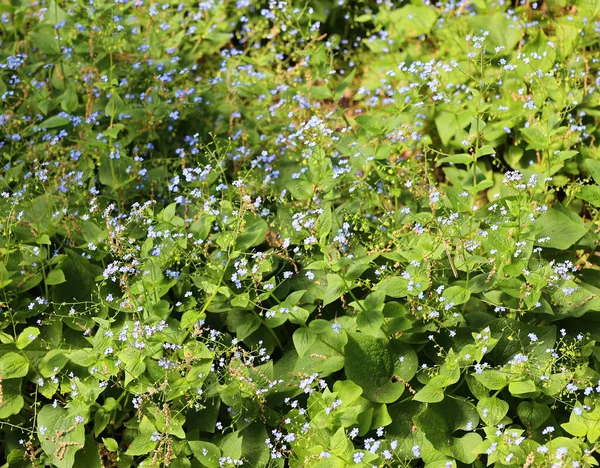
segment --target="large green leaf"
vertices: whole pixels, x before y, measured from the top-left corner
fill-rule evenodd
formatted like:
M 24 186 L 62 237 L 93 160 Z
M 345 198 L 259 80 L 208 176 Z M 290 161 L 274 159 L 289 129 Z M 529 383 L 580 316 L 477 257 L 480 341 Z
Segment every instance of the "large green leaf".
M 16 347 L 19 349 L 24 349 L 35 340 L 39 336 L 40 332 L 39 327 L 27 327 L 21 332 L 17 338 L 16 343 Z
M 549 240 L 542 242 L 538 242 L 537 245 L 564 250 L 570 247 L 586 234 L 587 230 L 583 222 L 579 219 L 575 220 L 555 208 L 549 208 L 546 213 L 536 220 L 535 224 L 541 227 L 537 235 L 537 239 L 544 238 L 549 238 Z
M 119 111 L 123 108 L 124 103 L 118 93 L 113 91 L 111 96 L 105 108 L 105 113 L 111 117 L 115 117 Z
M 60 50 L 58 40 L 52 32 L 50 31 L 39 30 L 30 32 L 29 35 L 33 41 L 36 47 L 42 51 L 47 54 L 55 55 L 60 53 Z
M 525 426 L 529 430 L 537 429 L 539 427 L 547 420 L 551 413 L 550 409 L 547 405 L 533 401 L 532 402 L 524 401 L 518 404 L 517 413 L 521 421 Z
M 437 16 L 435 10 L 428 6 L 424 5 L 415 5 L 409 4 L 387 13 L 383 20 L 388 20 L 391 24 L 392 36 L 399 44 L 407 38 L 413 38 L 429 33 L 436 22 Z
M 486 388 L 490 390 L 500 390 L 504 388 L 508 383 L 509 375 L 498 370 L 492 369 L 484 370 L 480 373 L 474 374 L 475 379 L 479 382 Z
M 597 184 L 600 184 L 600 162 L 599 160 L 591 159 L 586 159 L 584 165 L 587 170 Z
M 8 379 L 24 377 L 27 375 L 29 368 L 29 362 L 23 355 L 12 352 L 8 352 L 0 357 L 0 377 L 3 379 Z
M 443 145 L 447 145 L 454 136 L 460 133 L 470 120 L 471 116 L 469 112 L 463 112 L 459 113 L 443 110 L 436 115 L 435 120 L 435 124 L 442 143 Z M 462 163 L 464 164 L 473 161 L 473 156 L 466 154 L 461 154 L 459 155 L 453 155 L 440 159 L 440 162 Z
M 509 403 L 494 396 L 483 398 L 477 402 L 477 408 L 481 418 L 487 425 L 492 426 L 498 424 L 508 412 L 509 408 Z
M 100 182 L 105 185 L 115 190 L 121 189 L 131 181 L 135 180 L 136 176 L 132 174 L 129 168 L 134 167 L 135 163 L 132 158 L 122 155 L 118 158 L 111 158 L 110 154 L 103 154 L 100 158 L 100 163 L 98 171 Z
M 397 380 L 398 376 L 406 382 L 410 380 L 416 371 L 416 356 L 410 347 L 398 341 L 390 342 L 385 338 L 378 338 L 360 333 L 349 333 L 348 342 L 345 348 L 345 370 L 347 378 L 353 381 L 363 389 L 363 396 L 372 401 L 382 403 L 390 403 L 396 401 L 402 394 L 405 388 L 405 383 Z
M 413 419 L 427 408 L 427 404 L 416 402 L 411 399 L 407 399 L 399 403 L 389 406 L 389 414 L 392 419 L 392 423 L 387 427 L 386 431 L 389 437 L 400 438 L 406 437 L 412 432 L 414 424 Z
M 452 436 L 457 430 L 471 430 L 477 427 L 479 419 L 476 408 L 468 401 L 457 398 L 448 398 L 442 403 L 428 404 L 425 410 L 414 417 L 415 425 L 424 432 L 427 438 L 440 453 L 451 456 L 464 463 L 472 463 L 478 455 L 472 450 L 481 442 L 481 438 L 478 434 L 470 433 L 460 438 Z
M 327 274 L 327 288 L 325 292 L 325 296 L 323 302 L 323 306 L 327 305 L 333 302 L 342 296 L 346 292 L 346 284 L 340 276 L 336 274 Z
M 236 309 L 238 310 L 232 310 L 228 312 L 226 321 L 228 328 L 236 333 L 238 339 L 243 340 L 245 339 L 257 330 L 260 326 L 262 322 L 258 316 L 250 311 Z
M 377 284 L 374 288 L 375 291 L 384 291 L 387 296 L 394 298 L 401 298 L 406 296 L 408 292 L 407 288 L 408 284 L 408 280 L 404 278 L 398 276 L 394 276 L 386 279 Z
M 239 235 L 236 241 L 236 249 L 244 251 L 250 248 L 261 244 L 265 239 L 268 227 L 267 223 L 263 219 L 259 219 L 246 227 L 243 232 Z
M 293 342 L 299 357 L 303 357 L 306 352 L 311 348 L 317 339 L 317 335 L 314 331 L 307 327 L 303 327 L 296 330 L 293 335 Z
M 95 295 L 96 290 L 96 278 L 102 271 L 102 269 L 76 253 L 70 249 L 66 249 L 67 256 L 61 265 L 66 281 L 53 287 L 53 297 L 54 301 L 59 303 L 64 302 L 82 302 L 91 301 Z
M 486 40 L 485 49 L 493 52 L 496 47 L 505 47 L 507 52 L 510 52 L 518 43 L 521 38 L 522 32 L 520 28 L 515 27 L 511 20 L 503 15 L 484 15 L 481 14 L 468 17 L 468 22 L 474 35 L 480 35 L 482 30 L 490 33 Z
M 234 459 L 240 459 L 242 455 L 243 447 L 243 438 L 238 431 L 226 434 L 219 442 L 218 446 L 224 454 Z
M 596 185 L 585 185 L 580 188 L 580 191 L 576 193 L 576 197 L 580 199 L 584 200 L 590 203 L 596 207 L 600 207 L 600 186 Z
M 76 452 L 84 447 L 85 439 L 84 424 L 75 420 L 77 415 L 58 406 L 55 408 L 51 405 L 44 405 L 38 414 L 37 425 L 37 435 L 43 449 L 50 462 L 58 468 L 71 468 L 74 464 Z
M 472 464 L 479 455 L 475 449 L 482 441 L 482 437 L 476 433 L 469 433 L 461 437 L 450 437 L 448 448 L 444 448 L 441 452 L 450 455 L 460 462 L 467 464 Z
M 254 466 L 262 466 L 266 465 L 270 457 L 270 453 L 268 448 L 265 443 L 268 435 L 264 425 L 260 423 L 252 423 L 242 431 L 243 445 L 242 443 L 243 454 L 243 458 L 248 460 Z
M 535 384 L 531 379 L 525 378 L 518 378 L 520 379 L 509 382 L 509 391 L 513 396 L 517 396 L 536 392 L 537 388 Z
M 476 428 L 479 422 L 479 417 L 475 406 L 471 403 L 463 399 L 452 397 L 440 403 L 429 403 L 424 411 L 417 415 L 414 420 L 416 425 L 423 431 L 431 442 L 438 447 L 447 446 L 449 437 L 457 430 L 468 430 L 469 427 L 473 429 Z
M 18 414 L 24 405 L 24 399 L 22 395 L 22 383 L 21 379 L 2 380 L 2 403 L 0 406 L 0 419 L 7 419 L 10 415 Z
M 148 433 L 143 433 L 137 435 L 133 440 L 127 449 L 126 454 L 133 456 L 147 455 L 153 452 L 159 442 L 151 439 L 152 435 Z
M 414 400 L 426 403 L 436 403 L 442 401 L 444 398 L 444 389 L 448 384 L 448 380 L 443 376 L 437 375 L 432 378 L 428 383 L 413 396 Z

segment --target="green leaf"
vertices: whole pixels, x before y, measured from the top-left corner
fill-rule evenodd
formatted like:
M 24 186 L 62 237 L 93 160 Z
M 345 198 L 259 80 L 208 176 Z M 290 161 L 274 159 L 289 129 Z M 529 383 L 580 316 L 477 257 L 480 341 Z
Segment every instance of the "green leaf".
M 494 147 L 490 145 L 488 145 L 481 147 L 476 153 L 476 157 L 478 158 L 482 156 L 489 155 L 491 154 L 494 155 L 496 154 Z
M 49 351 L 44 357 L 38 367 L 39 371 L 43 378 L 48 378 L 57 373 L 61 369 L 65 366 L 69 359 L 65 354 L 65 350 L 58 349 L 54 349 Z M 81 363 L 76 361 L 78 365 Z
M 323 307 L 333 302 L 342 296 L 346 291 L 346 286 L 344 281 L 339 275 L 335 274 L 327 274 L 327 287 L 323 301 Z
M 305 289 L 301 290 L 295 291 L 288 295 L 286 299 L 285 298 L 285 303 L 290 305 L 291 306 L 295 306 L 302 298 L 307 290 Z
M 471 115 L 468 113 L 459 113 L 443 110 L 438 113 L 434 121 L 443 146 L 447 145 L 453 137 L 460 134 L 469 121 L 466 117 Z M 463 153 L 446 157 L 439 160 L 440 163 L 446 162 L 466 164 L 473 161 L 473 156 Z
M 416 5 L 408 4 L 387 14 L 395 32 L 393 33 L 394 40 L 400 43 L 406 38 L 415 38 L 424 34 L 428 34 L 431 30 L 437 20 L 437 16 L 436 11 L 428 6 L 422 5 Z
M 96 362 L 98 358 L 96 354 L 92 348 L 84 348 L 71 352 L 67 356 L 70 360 L 76 363 L 81 366 L 91 366 Z
M 349 406 L 356 402 L 362 394 L 362 390 L 360 386 L 351 381 L 347 380 L 337 380 L 333 386 L 333 390 L 342 401 L 344 405 Z
M 41 444 L 42 449 L 50 462 L 58 468 L 71 468 L 74 464 L 76 452 L 84 447 L 85 439 L 84 424 L 76 422 L 75 417 L 76 415 L 58 406 L 55 408 L 51 405 L 44 405 L 38 414 L 37 436 Z
M 96 294 L 96 283 L 95 279 L 97 275 L 101 274 L 102 269 L 76 253 L 70 249 L 66 249 L 67 257 L 60 266 L 67 281 L 58 285 L 53 288 L 53 300 L 58 303 L 65 302 L 81 302 L 90 301 Z
M 382 310 L 384 303 L 386 295 L 384 291 L 377 291 L 371 293 L 365 298 L 364 305 L 368 311 Z
M 380 135 L 384 133 L 388 127 L 389 121 L 383 115 L 379 114 L 373 114 L 369 115 L 362 115 L 355 118 L 360 127 L 374 135 Z
M 78 99 L 76 91 L 74 85 L 70 83 L 65 91 L 61 97 L 61 106 L 64 111 L 68 113 L 72 113 L 77 109 L 78 103 Z
M 227 324 L 230 329 L 235 332 L 238 339 L 244 340 L 257 330 L 260 326 L 262 322 L 261 322 L 260 318 L 250 311 L 244 310 L 233 310 L 227 313 Z
M 465 464 L 472 464 L 479 455 L 479 454 L 475 449 L 483 440 L 479 434 L 475 433 L 469 433 L 460 438 L 451 437 L 448 449 L 442 451 L 441 453 L 450 454 L 457 460 Z
M 587 425 L 580 421 L 569 421 L 569 422 L 561 424 L 561 427 L 570 434 L 576 437 L 585 437 L 587 433 Z
M 488 15 L 478 14 L 473 16 L 468 17 L 467 21 L 472 31 L 475 35 L 481 34 L 481 30 L 489 31 L 490 35 L 486 38 L 485 49 L 493 53 L 496 47 L 505 47 L 505 53 L 512 51 L 521 38 L 522 32 L 520 28 L 515 28 L 512 21 L 501 15 Z
M 135 180 L 136 176 L 128 173 L 128 168 L 133 166 L 133 159 L 122 155 L 119 159 L 114 159 L 110 157 L 110 154 L 102 154 L 100 158 L 100 164 L 98 173 L 100 181 L 102 184 L 110 187 L 115 190 L 123 187 L 131 181 Z
M 395 366 L 398 359 L 398 353 L 385 338 L 378 338 L 358 333 L 348 333 L 348 342 L 345 348 L 345 367 L 346 377 L 360 386 L 363 390 L 363 396 L 372 401 L 380 403 L 390 403 L 396 401 L 402 394 L 405 387 L 402 382 L 394 382 Z
M 345 90 L 350 86 L 357 70 L 358 69 L 353 69 L 344 79 L 344 80 L 335 87 L 334 94 L 334 99 L 341 99 Z M 370 20 L 371 15 L 368 15 Z
M 24 401 L 23 397 L 19 394 L 15 393 L 6 393 L 6 382 L 3 385 L 3 392 L 2 405 L 0 405 L 0 419 L 7 419 L 11 416 L 19 413 L 24 405 Z
M 93 416 L 94 425 L 94 429 L 93 434 L 95 438 L 104 431 L 111 419 L 111 415 L 106 411 L 102 408 L 98 408 L 95 412 Z
M 3 379 L 2 384 L 2 394 L 3 400 L 0 406 L 0 420 L 9 418 L 11 416 L 20 412 L 24 405 L 24 399 L 22 395 L 23 389 L 21 379 L 16 378 L 14 379 Z
M 389 437 L 396 438 L 405 438 L 411 435 L 414 431 L 413 429 L 415 417 L 424 411 L 428 405 L 423 403 L 416 402 L 411 399 L 405 399 L 404 401 L 394 404 L 389 407 L 389 414 L 392 419 L 392 423 L 387 428 L 386 432 Z
M 535 402 L 522 401 L 518 406 L 517 413 L 521 421 L 528 430 L 537 429 L 547 420 L 551 413 L 550 409 L 547 405 Z
M 51 0 L 48 4 L 48 9 L 45 14 L 43 19 L 52 25 L 59 23 L 59 21 L 63 20 L 67 21 L 69 19 L 69 15 L 59 6 L 61 2 L 57 2 L 56 0 Z
M 126 386 L 144 373 L 146 369 L 146 366 L 143 355 L 140 350 L 133 348 L 123 348 L 118 354 L 119 359 L 122 361 L 126 371 L 125 374 L 125 384 Z
M 16 347 L 19 349 L 23 349 L 30 344 L 39 336 L 40 332 L 39 328 L 35 327 L 27 327 L 21 332 L 17 338 L 16 343 Z
M 234 459 L 239 459 L 242 457 L 243 437 L 237 431 L 226 434 L 219 442 L 218 445 L 222 452 L 228 456 Z
M 355 21 L 359 23 L 368 22 L 372 20 L 373 18 L 373 14 L 371 13 L 366 13 L 355 17 Z
M 318 239 L 325 241 L 330 232 L 332 228 L 333 218 L 332 212 L 330 204 L 327 204 L 324 209 L 323 213 L 320 215 L 315 227 L 316 229 Z
M 112 117 L 116 117 L 120 110 L 123 108 L 124 104 L 117 92 L 113 91 L 109 100 L 105 108 L 105 112 L 108 116 Z
M 489 392 L 487 388 L 472 375 L 468 374 L 466 377 L 466 381 L 470 391 L 477 400 L 489 397 Z
M 377 336 L 379 333 L 384 320 L 384 316 L 382 312 L 378 310 L 372 310 L 361 311 L 356 319 L 356 323 L 358 328 L 365 333 L 370 335 Z
M 46 284 L 51 285 L 55 285 L 60 284 L 66 281 L 66 280 L 65 276 L 63 272 L 60 268 L 56 268 L 51 271 L 48 274 L 46 278 Z
M 507 319 L 499 319 L 492 322 L 490 326 L 492 333 L 503 334 L 496 345 L 489 353 L 490 358 L 494 361 L 500 363 L 506 363 L 518 353 L 526 354 L 534 359 L 544 360 L 548 359 L 549 355 L 544 349 L 553 347 L 556 340 L 556 326 L 537 326 L 528 324 L 520 321 Z M 526 338 L 530 333 L 534 333 L 538 337 L 538 342 L 532 342 Z M 543 342 L 545 346 L 539 346 L 539 342 Z
M 509 409 L 509 405 L 507 402 L 496 397 L 488 397 L 480 399 L 477 405 L 478 413 L 483 421 L 489 426 L 493 426 L 499 423 L 506 415 Z
M 498 370 L 484 370 L 478 374 L 474 374 L 475 379 L 485 386 L 488 390 L 501 390 L 508 384 L 509 376 L 503 373 Z
M 446 300 L 444 304 L 450 303 L 454 303 L 456 305 L 460 305 L 466 303 L 469 299 L 471 294 L 469 290 L 461 286 L 452 286 L 443 291 L 443 296 Z
M 244 251 L 250 248 L 258 245 L 264 242 L 268 227 L 267 223 L 263 219 L 259 219 L 249 225 L 237 239 L 235 247 L 238 250 Z
M 309 328 L 305 327 L 297 329 L 293 334 L 293 340 L 296 351 L 300 357 L 303 357 L 306 352 L 310 349 L 317 339 L 317 334 Z
M 69 119 L 66 117 L 53 116 L 45 120 L 39 125 L 41 128 L 50 129 L 58 127 L 61 127 L 66 125 L 69 124 Z
M 76 453 L 75 466 L 90 468 L 104 468 L 102 465 L 101 460 L 98 454 L 101 452 L 101 445 L 95 440 L 92 434 L 86 434 L 84 449 Z M 176 468 L 176 464 L 172 460 L 170 467 L 172 468 Z
M 449 447 L 451 444 L 450 437 L 456 430 L 466 430 L 467 427 L 476 428 L 479 422 L 479 418 L 475 406 L 466 400 L 453 397 L 447 399 L 442 403 L 429 403 L 424 411 L 414 418 L 415 425 L 424 432 L 428 440 L 439 450 L 444 447 Z
M 397 277 L 391 277 L 384 280 L 377 284 L 373 289 L 376 291 L 384 291 L 387 296 L 394 298 L 401 298 L 406 296 L 408 292 L 407 290 L 408 280 L 404 278 L 396 276 Z
M 360 278 L 365 271 L 369 268 L 369 264 L 361 262 L 357 263 L 351 265 L 348 269 L 344 275 L 345 281 L 354 281 Z
M 528 144 L 527 149 L 538 149 L 543 150 L 548 148 L 549 142 L 549 138 L 547 134 L 543 133 L 541 129 L 537 127 L 528 127 L 526 128 L 521 128 L 520 132 L 523 137 Z
M 104 135 L 114 139 L 116 139 L 120 131 L 126 127 L 124 126 L 126 125 L 118 123 L 120 124 L 114 124 L 111 128 L 104 131 Z
M 576 197 L 586 201 L 597 207 L 600 207 L 600 186 L 596 185 L 585 185 L 576 193 Z
M 188 443 L 192 452 L 201 465 L 207 468 L 220 468 L 219 458 L 221 457 L 221 451 L 217 446 L 211 443 L 202 441 L 190 441 Z
M 29 368 L 29 362 L 23 355 L 12 352 L 8 352 L 0 357 L 0 377 L 3 379 L 8 379 L 24 377 L 27 375 Z
M 399 378 L 408 383 L 416 374 L 418 367 L 418 358 L 416 353 L 412 346 L 398 339 L 392 339 L 389 343 L 388 348 L 394 364 L 394 378 Z
M 457 154 L 445 157 L 442 158 L 437 161 L 440 163 L 466 164 L 473 162 L 473 156 L 470 155 L 465 153 L 460 153 L 462 154 Z
M 511 381 L 509 384 L 509 392 L 513 395 L 521 395 L 529 393 L 535 392 L 537 389 L 534 382 L 530 379 L 526 378 L 522 378 L 515 381 Z
M 578 241 L 582 237 L 586 234 L 587 230 L 583 222 L 579 219 L 575 221 L 555 208 L 549 208 L 546 213 L 536 220 L 535 224 L 541 226 L 541 230 L 537 234 L 537 239 L 550 237 L 549 241 L 543 242 L 537 242 L 536 245 L 544 246 L 562 250 L 566 250 Z
M 555 49 L 548 44 L 549 40 L 541 27 L 533 40 L 528 39 L 522 51 L 525 55 L 530 56 L 533 54 L 537 54 L 536 56 L 541 59 L 536 60 L 536 70 L 541 70 L 542 72 L 546 72 L 553 68 L 556 57 Z
M 243 450 L 243 458 L 249 462 L 250 466 L 267 466 L 270 458 L 270 452 L 265 443 L 265 441 L 268 436 L 265 425 L 260 422 L 254 422 L 248 426 L 241 432 L 243 440 L 242 448 Z
M 116 440 L 112 438 L 102 438 L 103 443 L 106 448 L 109 452 L 118 452 L 118 444 Z
M 297 180 L 292 180 L 288 187 L 289 190 L 293 197 L 298 200 L 305 200 L 311 198 L 313 194 L 313 186 L 307 181 L 303 179 Z
M 296 306 L 290 307 L 289 318 L 290 323 L 293 323 L 299 325 L 304 325 L 308 319 L 310 315 L 309 311 L 303 308 Z
M 353 449 L 352 443 L 351 443 L 346 434 L 344 427 L 340 427 L 336 432 L 330 439 L 329 447 L 332 453 L 337 454 L 345 454 L 352 451 Z
M 57 38 L 51 32 L 43 31 L 33 31 L 28 33 L 32 39 L 35 46 L 39 49 L 46 54 L 59 54 L 60 51 Z
M 441 402 L 444 398 L 444 389 L 448 384 L 447 380 L 444 376 L 437 375 L 432 378 L 425 386 L 414 395 L 413 400 L 428 403 L 434 403 Z
M 134 438 L 132 442 L 128 447 L 125 453 L 126 455 L 135 456 L 146 455 L 152 453 L 156 447 L 159 442 L 151 440 L 152 434 L 148 433 L 141 433 Z
M 587 170 L 597 184 L 600 184 L 600 162 L 599 160 L 591 159 L 586 159 L 584 163 L 584 165 Z

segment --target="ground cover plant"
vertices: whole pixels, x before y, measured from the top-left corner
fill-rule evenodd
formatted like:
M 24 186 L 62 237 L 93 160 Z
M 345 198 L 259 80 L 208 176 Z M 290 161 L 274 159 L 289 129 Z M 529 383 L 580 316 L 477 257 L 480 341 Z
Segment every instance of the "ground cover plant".
M 4 467 L 371 467 L 596 467 L 600 445 L 600 273 L 598 262 L 600 191 L 600 1 L 408 1 L 107 0 L 7 1 L 0 3 L 0 464 Z

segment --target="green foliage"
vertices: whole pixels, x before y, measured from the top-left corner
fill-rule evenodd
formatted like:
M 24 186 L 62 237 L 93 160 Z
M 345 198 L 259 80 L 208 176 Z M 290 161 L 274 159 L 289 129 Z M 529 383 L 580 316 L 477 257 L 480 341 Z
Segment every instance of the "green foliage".
M 600 112 L 599 5 L 597 1 L 500 2 L 310 1 L 304 2 L 208 1 L 14 0 L 0 5 L 0 461 L 3 467 L 307 467 L 592 467 L 600 446 L 600 278 L 598 258 L 600 191 Z

